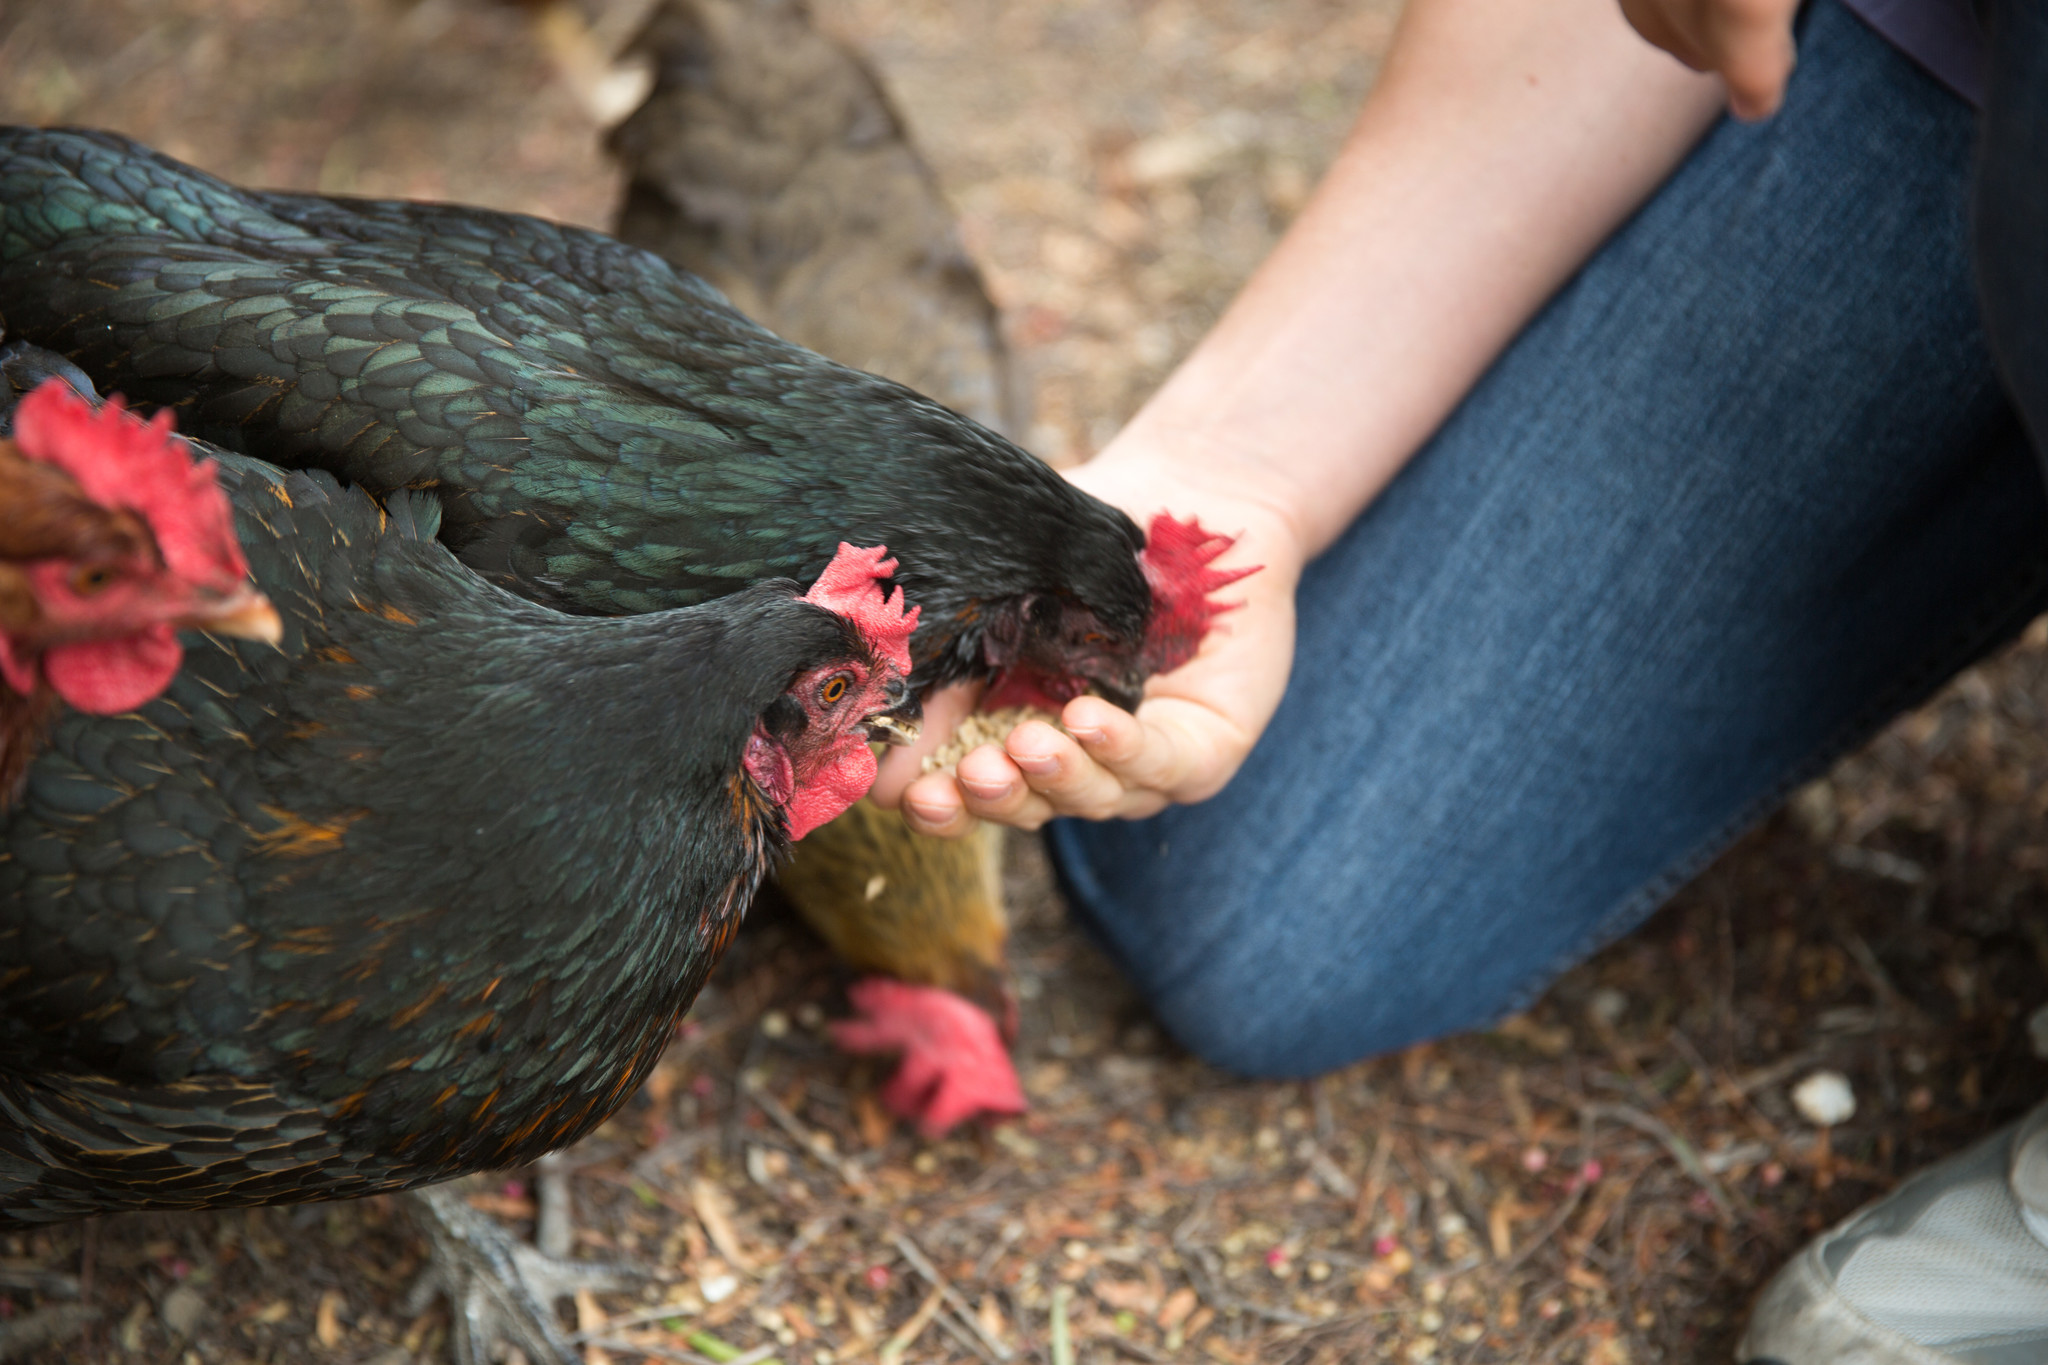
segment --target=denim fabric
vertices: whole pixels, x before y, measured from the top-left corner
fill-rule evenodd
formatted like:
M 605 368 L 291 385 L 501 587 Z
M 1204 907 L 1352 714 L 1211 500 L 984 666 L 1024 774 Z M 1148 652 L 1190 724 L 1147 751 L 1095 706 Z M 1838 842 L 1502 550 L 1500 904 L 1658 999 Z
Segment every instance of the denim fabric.
M 1973 227 L 1984 313 L 1994 353 L 2038 452 L 2048 456 L 2048 8 L 2028 0 L 2000 0 L 1992 6 L 1991 24 L 1995 41 L 1979 155 Z
M 1833 2 L 1820 0 L 1803 19 L 1800 64 L 1781 115 L 1757 127 L 1721 122 L 1675 175 L 1518 338 L 1410 467 L 1304 578 L 1294 679 L 1278 715 L 1240 774 L 1218 798 L 1140 823 L 1059 823 L 1050 841 L 1068 897 L 1186 1046 L 1248 1075 L 1301 1075 L 1494 1018 L 1528 1000 L 1560 970 L 1637 922 L 1788 790 L 2048 605 L 2048 499 L 1985 349 L 1965 246 L 1972 111 Z

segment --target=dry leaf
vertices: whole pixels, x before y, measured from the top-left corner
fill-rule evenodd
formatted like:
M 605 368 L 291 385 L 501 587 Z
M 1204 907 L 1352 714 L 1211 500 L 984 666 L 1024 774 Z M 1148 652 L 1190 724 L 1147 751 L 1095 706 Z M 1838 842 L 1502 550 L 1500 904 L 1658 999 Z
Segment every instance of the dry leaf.
M 473 1208 L 501 1217 L 530 1220 L 536 1218 L 537 1206 L 531 1197 L 516 1198 L 494 1191 L 486 1191 L 468 1194 L 464 1200 Z
M 1094 1295 L 1112 1310 L 1126 1310 L 1149 1315 L 1159 1309 L 1160 1295 L 1154 1287 L 1141 1281 L 1102 1279 L 1093 1286 Z
M 731 1219 L 731 1205 L 729 1197 L 721 1187 L 703 1176 L 692 1178 L 690 1189 L 691 1202 L 698 1218 L 710 1240 L 729 1264 L 743 1273 L 751 1273 L 755 1264 L 743 1249 Z
M 1170 1330 L 1187 1320 L 1200 1301 L 1192 1288 L 1182 1287 L 1167 1297 L 1154 1320 L 1161 1329 Z
M 573 1297 L 579 1332 L 596 1334 L 608 1327 L 608 1317 L 587 1286 L 576 1288 Z M 604 1349 L 593 1344 L 585 1344 L 582 1352 L 584 1365 L 611 1365 L 611 1356 Z
M 342 1295 L 338 1291 L 330 1289 L 323 1294 L 316 1309 L 315 1328 L 316 1338 L 322 1346 L 331 1349 L 338 1345 L 342 1332 L 337 1314 L 343 1303 Z

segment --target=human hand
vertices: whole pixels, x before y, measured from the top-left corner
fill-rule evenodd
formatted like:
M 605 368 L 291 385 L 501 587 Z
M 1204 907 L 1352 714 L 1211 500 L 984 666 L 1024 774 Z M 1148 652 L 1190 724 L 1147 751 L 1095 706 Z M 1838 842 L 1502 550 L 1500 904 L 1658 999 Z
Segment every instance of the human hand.
M 1218 617 L 1194 661 L 1150 680 L 1135 716 L 1097 697 L 1078 697 L 1061 711 L 1066 733 L 1038 721 L 1019 725 L 1002 746 L 984 745 L 960 759 L 955 776 L 936 772 L 905 782 L 916 770 L 920 750 L 892 753 L 874 793 L 883 805 L 899 802 L 907 823 L 918 832 L 946 836 L 965 834 L 981 818 L 1033 830 L 1055 816 L 1143 818 L 1172 803 L 1199 801 L 1219 791 L 1241 764 L 1281 700 L 1291 665 L 1294 630 L 1293 592 L 1305 558 L 1289 519 L 1251 492 L 1192 483 L 1143 438 L 1126 437 L 1068 476 L 1077 484 L 1127 511 L 1142 525 L 1163 509 L 1239 539 L 1216 563 L 1217 569 L 1261 565 L 1260 571 L 1222 591 L 1221 601 L 1245 604 Z M 927 700 L 927 729 L 942 738 L 972 706 L 972 692 L 949 688 Z
M 1727 87 L 1729 110 L 1739 119 L 1756 120 L 1775 114 L 1797 57 L 1791 29 L 1799 0 L 1619 0 L 1622 11 L 1639 35 L 1692 69 L 1719 74 Z

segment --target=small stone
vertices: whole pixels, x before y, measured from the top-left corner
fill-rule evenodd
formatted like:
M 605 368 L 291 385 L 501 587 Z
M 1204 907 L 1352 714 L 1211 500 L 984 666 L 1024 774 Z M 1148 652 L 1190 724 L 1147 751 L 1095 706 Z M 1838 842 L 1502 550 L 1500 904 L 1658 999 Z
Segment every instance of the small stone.
M 760 1030 L 763 1035 L 771 1039 L 778 1039 L 787 1035 L 790 1028 L 790 1019 L 782 1010 L 769 1010 L 760 1019 Z
M 705 1301 L 709 1304 L 716 1304 L 731 1296 L 740 1287 L 737 1276 L 727 1273 L 703 1276 L 699 1281 L 699 1289 Z
M 1586 1008 L 1588 1016 L 1602 1025 L 1613 1028 L 1627 1011 L 1628 1001 L 1624 992 L 1612 987 L 1602 987 L 1593 991 L 1588 998 Z
M 195 1336 L 210 1315 L 209 1307 L 200 1292 L 190 1284 L 179 1283 L 165 1295 L 159 1310 L 165 1326 L 173 1335 L 188 1339 Z
M 1818 1127 L 1830 1127 L 1845 1121 L 1854 1115 L 1856 1108 L 1854 1093 L 1847 1078 L 1838 1072 L 1823 1070 L 1812 1073 L 1793 1089 L 1791 1096 L 1794 1107 L 1804 1119 Z

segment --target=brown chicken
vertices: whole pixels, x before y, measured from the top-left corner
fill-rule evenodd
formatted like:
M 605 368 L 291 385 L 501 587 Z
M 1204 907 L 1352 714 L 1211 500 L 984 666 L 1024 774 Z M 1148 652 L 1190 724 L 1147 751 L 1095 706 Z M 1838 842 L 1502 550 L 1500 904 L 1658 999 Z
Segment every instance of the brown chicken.
M 876 78 L 852 52 L 817 30 L 800 0 L 665 0 L 636 44 L 655 63 L 654 93 L 610 139 L 630 178 L 617 234 L 707 278 L 760 323 L 806 347 L 906 384 L 999 431 L 1015 434 L 1024 423 L 1021 390 L 981 276 L 958 242 L 955 220 Z M 1002 831 L 992 825 L 959 842 L 915 836 L 896 815 L 863 802 L 798 845 L 777 883 L 808 924 L 853 968 L 892 979 L 857 983 L 849 994 L 869 1018 L 839 1024 L 835 1036 L 857 1050 L 904 1050 L 905 1063 L 883 1098 L 928 1131 L 941 1131 L 976 1112 L 1018 1113 L 1025 1101 L 990 1021 L 934 996 L 949 991 L 971 1000 L 1013 1038 L 1016 1020 L 1005 956 L 1008 927 L 1001 885 Z

